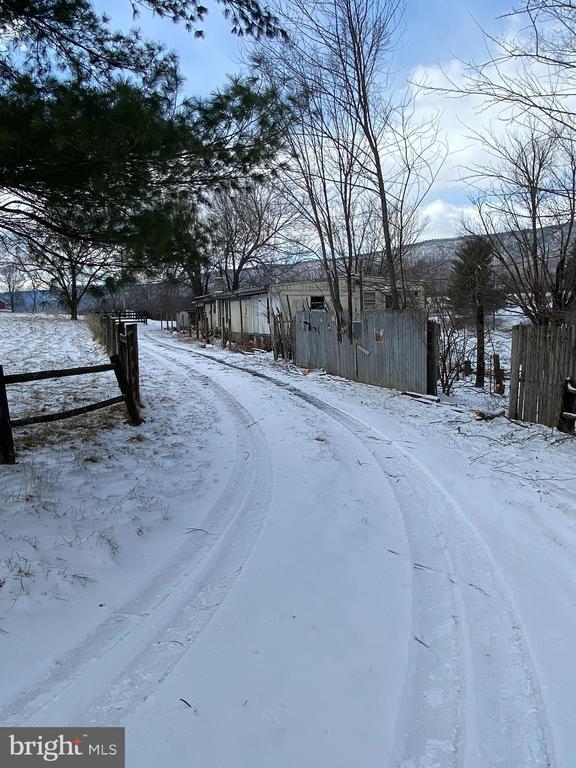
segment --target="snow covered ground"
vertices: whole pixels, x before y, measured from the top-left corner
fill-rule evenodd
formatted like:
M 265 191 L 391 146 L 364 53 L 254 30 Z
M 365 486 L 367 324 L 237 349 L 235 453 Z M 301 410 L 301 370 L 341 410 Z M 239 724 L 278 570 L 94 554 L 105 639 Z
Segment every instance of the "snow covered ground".
M 344 381 L 318 372 L 305 373 L 266 354 L 242 355 L 196 344 L 151 326 L 140 329 L 145 425 L 129 428 L 120 409 L 45 428 L 17 432 L 18 465 L 0 468 L 1 669 L 0 720 L 1 724 L 126 725 L 129 768 L 183 767 L 322 768 L 572 767 L 576 761 L 576 730 L 573 726 L 576 547 L 576 442 L 545 428 L 515 425 L 504 419 L 481 423 L 463 406 L 424 404 L 390 391 Z M 0 359 L 8 372 L 61 361 L 91 363 L 100 355 L 84 326 L 53 319 L 1 316 Z M 77 393 L 70 378 L 61 393 L 50 392 L 49 411 L 56 397 L 99 397 L 103 390 Z M 32 410 L 24 393 L 17 408 Z

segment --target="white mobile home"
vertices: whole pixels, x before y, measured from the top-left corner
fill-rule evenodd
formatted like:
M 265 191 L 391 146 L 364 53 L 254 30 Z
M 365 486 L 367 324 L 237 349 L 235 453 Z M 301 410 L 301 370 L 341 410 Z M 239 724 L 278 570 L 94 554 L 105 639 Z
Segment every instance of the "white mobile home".
M 277 283 L 255 288 L 246 288 L 231 292 L 221 292 L 195 298 L 190 314 L 193 323 L 204 328 L 206 332 L 221 337 L 223 333 L 231 341 L 250 341 L 262 347 L 271 348 L 271 316 L 279 314 L 288 319 L 292 318 L 296 312 L 303 310 L 324 310 L 333 315 L 333 303 L 327 279 Z M 353 320 L 360 320 L 367 311 L 386 308 L 390 306 L 390 291 L 385 279 L 376 277 L 356 277 L 352 285 L 352 308 Z M 420 286 L 411 286 L 408 305 L 417 308 L 425 308 L 424 289 Z M 342 277 L 339 282 L 340 299 L 346 314 L 348 302 L 346 278 Z M 185 328 L 185 320 L 180 324 Z
M 327 279 L 284 283 L 274 283 L 269 286 L 270 305 L 273 311 L 280 311 L 285 317 L 291 317 L 296 311 L 325 310 L 333 314 L 334 308 Z M 391 301 L 389 285 L 382 277 L 361 277 L 353 278 L 352 287 L 352 320 L 360 320 L 364 313 L 371 310 L 389 308 Z M 425 309 L 425 296 L 422 286 L 411 286 L 407 296 L 407 307 Z M 346 314 L 348 305 L 347 282 L 346 277 L 340 277 L 338 287 L 341 304 Z

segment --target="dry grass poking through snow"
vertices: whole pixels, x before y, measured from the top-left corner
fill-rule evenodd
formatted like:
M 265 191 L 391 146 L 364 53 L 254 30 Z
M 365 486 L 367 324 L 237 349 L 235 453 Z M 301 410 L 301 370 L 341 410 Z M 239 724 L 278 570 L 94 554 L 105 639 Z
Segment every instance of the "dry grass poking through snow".
M 0 359 L 7 374 L 47 369 L 99 364 L 109 362 L 99 345 L 92 340 L 83 323 L 74 323 L 62 316 L 24 315 L 1 314 L 0 319 Z M 118 388 L 113 372 L 11 385 L 7 388 L 12 418 L 44 414 L 77 407 L 119 395 Z M 19 429 L 15 434 L 17 449 L 24 451 L 47 443 L 58 445 L 76 436 L 76 429 L 70 429 L 71 422 L 65 421 Z M 92 439 L 98 433 L 119 423 L 123 416 L 121 407 L 85 415 L 81 422 L 86 439 Z
M 194 438 L 181 447 L 180 466 L 174 467 L 174 444 L 180 437 L 176 403 L 161 372 L 145 383 L 145 395 L 154 399 L 154 414 L 147 414 L 145 424 L 138 428 L 128 426 L 123 405 L 51 424 L 15 429 L 17 463 L 14 467 L 0 465 L 0 632 L 12 631 L 15 618 L 33 605 L 56 599 L 70 601 L 80 588 L 94 589 L 94 585 L 134 565 L 135 551 L 146 548 L 152 532 L 161 530 L 182 504 L 181 496 L 188 498 L 200 469 L 199 459 L 203 429 L 197 424 Z M 84 323 L 58 316 L 0 314 L 0 362 L 7 373 L 97 364 L 109 360 Z M 70 408 L 119 395 L 113 372 L 87 376 L 63 378 L 8 387 L 11 412 L 14 418 Z

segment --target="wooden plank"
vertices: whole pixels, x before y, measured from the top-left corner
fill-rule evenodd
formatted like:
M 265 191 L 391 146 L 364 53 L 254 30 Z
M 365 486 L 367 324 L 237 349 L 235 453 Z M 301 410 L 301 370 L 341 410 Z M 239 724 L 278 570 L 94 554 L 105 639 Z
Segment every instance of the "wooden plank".
M 95 366 L 88 366 L 66 369 L 56 369 L 17 374 L 4 375 L 4 380 L 5 384 L 23 383 L 42 380 L 46 379 L 57 378 L 109 371 L 113 370 L 112 364 L 103 364 Z
M 543 363 L 548 372 L 545 396 L 548 403 L 545 423 L 549 426 L 556 427 L 562 404 L 563 392 L 565 379 L 569 374 L 567 367 L 570 352 L 568 342 L 570 334 L 570 328 L 559 327 L 550 329 L 550 340 L 546 352 L 547 358 Z
M 47 423 L 67 419 L 125 402 L 125 396 L 118 396 L 104 401 L 100 401 L 89 405 L 61 412 L 36 416 L 13 420 L 11 423 L 13 427 L 19 427 L 43 423 Z
M 530 400 L 530 421 L 538 424 L 541 417 L 540 398 L 542 383 L 542 361 L 544 346 L 545 329 L 542 327 L 531 328 L 532 334 L 536 340 L 534 348 L 530 348 L 531 377 Z
M 560 409 L 562 388 L 561 384 L 564 352 L 564 333 L 562 327 L 548 327 L 543 329 L 546 338 L 541 353 L 542 382 L 541 387 L 541 412 L 538 422 L 548 426 L 556 426 Z
M 559 367 L 557 354 L 561 340 L 558 333 L 560 329 L 548 327 L 544 329 L 544 341 L 540 363 L 541 375 L 541 381 L 540 408 L 542 415 L 542 419 L 540 423 L 550 426 L 555 426 L 557 419 L 559 403 L 554 394 L 555 384 L 558 378 Z
M 7 464 L 15 464 L 15 453 L 10 415 L 4 376 L 3 372 L 3 368 L 0 364 L 0 462 Z
M 527 335 L 527 328 L 522 326 L 521 333 L 522 342 L 521 349 L 521 371 L 520 386 L 519 411 L 519 420 L 528 421 L 527 414 L 527 404 L 529 400 L 528 396 L 530 371 L 530 361 L 528 356 Z
M 537 377 L 537 369 L 540 352 L 540 346 L 541 342 L 539 328 L 531 328 L 526 334 L 525 351 L 527 363 L 527 377 L 528 381 L 526 389 L 526 394 L 525 407 L 528 421 L 535 422 L 537 414 L 536 381 Z M 532 344 L 529 343 L 532 339 Z
M 518 385 L 519 370 L 518 363 L 518 349 L 519 345 L 518 330 L 518 326 L 515 326 L 512 330 L 510 378 L 509 407 L 509 417 L 514 419 L 518 418 L 517 411 Z
M 547 327 L 543 326 L 538 329 L 539 341 L 538 354 L 536 360 L 536 375 L 535 390 L 536 412 L 536 423 L 546 423 L 542 420 L 546 418 L 546 404 L 544 396 L 545 378 L 544 363 L 549 335 Z
M 524 378 L 526 369 L 525 350 L 525 345 L 524 326 L 518 326 L 518 358 L 517 362 L 518 366 L 518 387 L 517 408 L 516 419 L 523 420 L 524 416 L 523 409 L 525 386 Z
M 547 336 L 542 363 L 543 375 L 543 409 L 545 424 L 552 427 L 556 426 L 561 403 L 561 395 L 562 389 L 560 385 L 562 363 L 560 359 L 563 355 L 564 339 L 564 333 L 562 328 L 552 328 L 547 328 Z
M 437 395 L 438 366 L 438 324 L 432 321 L 427 321 L 427 394 L 432 395 Z

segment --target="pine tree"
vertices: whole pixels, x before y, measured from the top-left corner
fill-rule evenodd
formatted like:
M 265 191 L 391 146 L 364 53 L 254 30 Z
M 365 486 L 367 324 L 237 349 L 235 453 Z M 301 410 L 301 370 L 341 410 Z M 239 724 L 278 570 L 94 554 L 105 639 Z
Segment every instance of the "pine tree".
M 492 246 L 488 240 L 480 236 L 474 236 L 466 239 L 458 250 L 454 261 L 449 289 L 450 298 L 456 312 L 474 320 L 477 340 L 475 387 L 483 387 L 485 380 L 485 318 L 486 314 L 504 306 L 505 298 L 503 291 L 497 287 L 495 274 L 492 266 L 493 256 Z
M 160 44 L 142 40 L 138 31 L 115 32 L 88 0 L 8 0 L 0 3 L 0 197 L 0 237 L 25 239 L 35 247 L 51 236 L 78 242 L 142 252 L 145 222 L 149 233 L 154 218 L 159 229 L 173 200 L 185 190 L 191 208 L 212 189 L 238 184 L 255 175 L 271 172 L 283 134 L 283 112 L 271 90 L 256 89 L 251 80 L 236 78 L 209 99 L 182 99 L 182 80 L 175 55 L 164 52 Z M 272 35 L 281 33 L 274 18 L 254 0 L 222 0 L 235 34 Z M 133 9 L 141 6 L 181 23 L 197 34 L 207 9 L 196 0 L 134 0 Z

